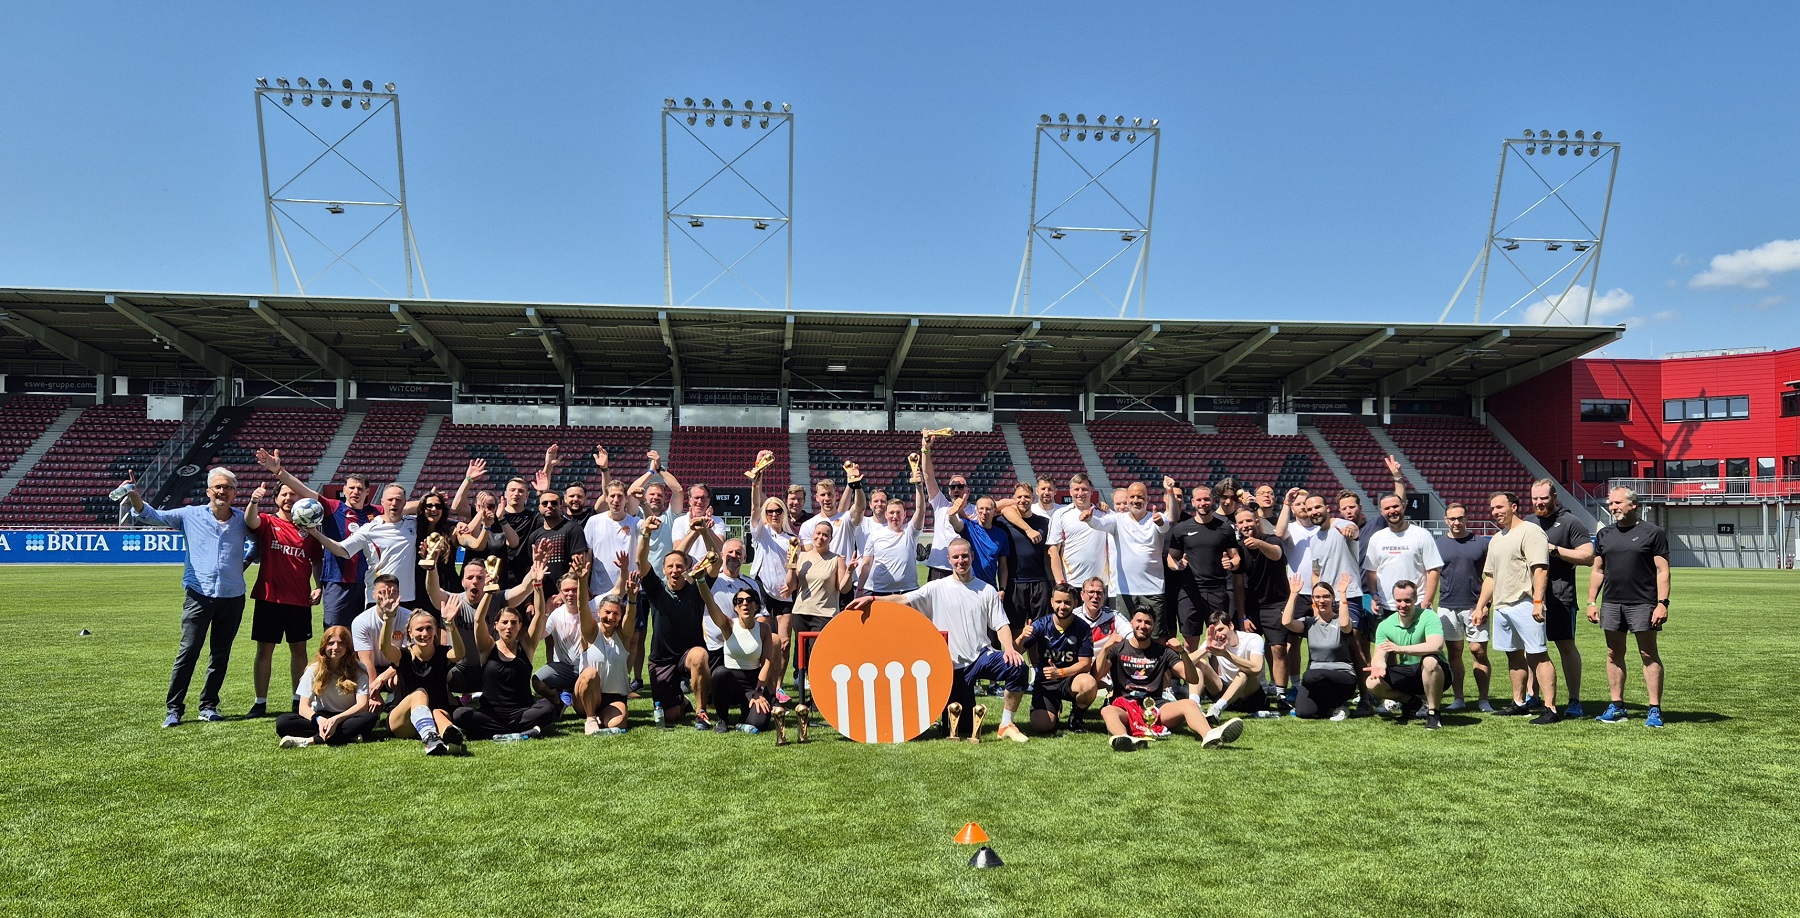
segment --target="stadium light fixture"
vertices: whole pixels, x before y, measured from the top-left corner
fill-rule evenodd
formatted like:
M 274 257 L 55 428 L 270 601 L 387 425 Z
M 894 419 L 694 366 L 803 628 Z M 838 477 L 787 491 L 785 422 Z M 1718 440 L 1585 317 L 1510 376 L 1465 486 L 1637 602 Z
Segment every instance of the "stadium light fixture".
M 753 223 L 753 228 L 757 230 L 766 230 L 770 227 L 766 221 L 758 220 Z
M 361 99 L 360 105 L 363 110 L 369 110 L 371 107 L 371 99 L 366 96 Z
M 1502 248 L 1508 251 L 1513 251 L 1520 248 L 1520 242 L 1508 238 Z
M 301 98 L 302 106 L 311 106 L 314 100 L 312 95 L 310 94 L 304 94 Z
M 388 82 L 384 84 L 385 91 L 391 93 L 395 92 L 396 90 L 395 84 L 392 82 Z
M 1547 241 L 1545 244 L 1545 249 L 1552 252 L 1560 250 L 1562 244 L 1557 241 Z
M 1050 238 L 1058 240 L 1062 239 L 1066 237 L 1066 233 L 1059 228 L 1054 228 L 1050 234 Z
M 710 98 L 681 97 L 681 106 L 674 97 L 664 97 L 662 125 L 665 305 L 676 306 L 672 225 L 679 228 L 678 219 L 692 229 L 701 229 L 708 220 L 746 221 L 757 231 L 789 229 L 785 278 L 785 306 L 792 306 L 792 242 L 793 124 L 791 104 L 781 103 L 779 113 L 773 100 Z M 747 132 L 754 126 L 771 133 L 785 125 L 788 129 L 787 207 L 773 205 L 780 193 L 766 194 L 738 165 L 739 160 L 757 150 L 768 135 L 759 135 L 741 148 L 714 150 L 715 141 L 703 134 L 687 130 L 686 135 L 706 149 L 723 167 L 686 192 L 671 186 L 673 175 L 668 125 L 673 121 L 695 127 L 703 118 L 705 127 L 715 127 L 722 116 L 726 129 L 735 126 Z M 711 180 L 728 172 L 773 206 L 758 213 L 707 208 L 702 201 L 712 194 Z M 726 277 L 733 277 L 766 305 L 774 305 L 750 284 L 737 267 L 761 246 L 761 242 L 737 259 L 717 257 L 700 238 L 680 230 L 708 256 L 719 272 L 694 292 L 695 297 Z M 717 246 L 735 238 L 727 229 L 710 241 Z
M 278 78 L 276 80 L 278 86 L 282 88 L 289 88 L 291 84 L 287 78 Z
M 255 81 L 257 86 L 267 88 L 269 85 L 269 80 L 265 77 L 258 77 Z
M 345 213 L 345 207 L 339 203 L 331 203 L 326 206 L 327 212 L 335 215 Z
M 694 125 L 697 123 L 698 117 L 697 113 L 690 112 L 685 119 L 687 124 Z
M 291 106 L 294 100 L 294 96 L 290 93 L 286 93 L 281 96 L 281 102 L 285 105 Z
M 1573 250 L 1577 252 L 1587 252 L 1592 246 L 1591 242 L 1581 241 L 1579 242 L 1575 242 L 1572 246 Z
M 302 77 L 297 79 L 299 86 L 304 89 L 310 89 L 312 85 L 308 78 Z
M 700 228 L 704 226 L 704 221 L 697 217 L 695 218 L 691 218 L 688 222 L 689 227 Z
M 362 89 L 366 92 L 373 91 L 373 85 L 372 80 L 364 79 L 361 84 Z
M 848 366 L 842 363 L 831 363 L 826 366 L 826 372 L 839 373 L 847 372 Z

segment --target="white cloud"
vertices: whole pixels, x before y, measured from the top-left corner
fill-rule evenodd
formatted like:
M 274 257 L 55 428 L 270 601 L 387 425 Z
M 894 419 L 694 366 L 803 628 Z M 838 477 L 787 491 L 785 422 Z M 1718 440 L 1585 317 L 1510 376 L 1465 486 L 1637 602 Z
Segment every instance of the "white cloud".
M 1680 316 L 1679 311 L 1672 309 L 1668 309 L 1659 311 L 1651 315 L 1650 320 L 1658 322 L 1665 322 L 1674 320 Z
M 1579 323 L 1587 307 L 1588 287 L 1578 284 L 1572 287 L 1554 316 L 1551 315 L 1554 305 L 1548 297 L 1527 307 L 1525 314 L 1526 321 L 1532 323 L 1574 324 Z M 1630 310 L 1636 305 L 1635 296 L 1620 288 L 1614 288 L 1594 295 L 1589 324 L 1611 324 L 1602 321 L 1609 315 Z
M 1698 288 L 1736 286 L 1754 289 L 1767 288 L 1771 275 L 1800 270 L 1800 240 L 1775 240 L 1752 249 L 1742 249 L 1732 253 L 1714 256 L 1710 262 L 1709 269 L 1690 279 L 1690 285 Z

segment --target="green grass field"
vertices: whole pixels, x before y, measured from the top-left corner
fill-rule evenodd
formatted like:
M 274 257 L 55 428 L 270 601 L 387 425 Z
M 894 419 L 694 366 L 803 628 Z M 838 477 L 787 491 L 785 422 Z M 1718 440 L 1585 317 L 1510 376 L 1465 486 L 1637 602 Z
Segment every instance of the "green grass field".
M 7 567 L 0 597 L 0 915 L 280 914 L 531 915 L 1190 915 L 1723 915 L 1800 913 L 1792 867 L 1800 844 L 1800 742 L 1792 712 L 1800 577 L 1788 572 L 1677 570 L 1675 613 L 1664 636 L 1669 728 L 1642 727 L 1642 682 L 1632 657 L 1628 727 L 1582 722 L 1535 729 L 1514 718 L 1451 717 L 1437 734 L 1376 718 L 1345 723 L 1252 720 L 1236 747 L 1214 752 L 1185 737 L 1119 756 L 1093 733 L 973 747 L 934 740 L 870 748 L 819 730 L 811 744 L 775 749 L 773 737 L 636 729 L 622 737 L 559 736 L 535 743 L 474 744 L 472 757 L 426 759 L 417 743 L 387 742 L 334 749 L 278 750 L 271 720 L 236 720 L 252 699 L 247 615 L 224 698 L 229 722 L 159 729 L 181 598 L 176 568 Z M 951 836 L 968 820 L 982 823 L 1007 866 L 974 871 Z M 1605 701 L 1604 650 L 1597 628 L 1581 625 L 1590 717 Z

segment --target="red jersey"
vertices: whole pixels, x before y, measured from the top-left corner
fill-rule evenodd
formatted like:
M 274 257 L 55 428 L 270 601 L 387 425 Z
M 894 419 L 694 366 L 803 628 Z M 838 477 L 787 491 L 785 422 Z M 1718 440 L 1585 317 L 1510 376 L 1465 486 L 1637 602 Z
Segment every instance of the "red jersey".
M 255 535 L 259 542 L 261 565 L 252 598 L 288 605 L 310 608 L 314 565 L 322 559 L 321 545 L 289 521 L 263 512 Z

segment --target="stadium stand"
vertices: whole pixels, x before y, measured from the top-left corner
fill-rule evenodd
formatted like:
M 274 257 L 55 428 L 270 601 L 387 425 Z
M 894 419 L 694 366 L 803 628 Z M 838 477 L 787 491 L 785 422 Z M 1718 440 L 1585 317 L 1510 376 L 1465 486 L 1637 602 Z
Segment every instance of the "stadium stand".
M 1473 418 L 1445 417 L 1417 417 L 1397 420 L 1386 429 L 1445 503 L 1461 502 L 1471 509 L 1471 517 L 1485 517 L 1488 495 L 1495 489 L 1515 490 L 1523 500 L 1532 476 L 1510 451 Z
M 143 469 L 180 425 L 178 421 L 145 421 L 145 400 L 135 397 L 88 408 L 31 469 L 0 506 L 0 524 L 71 525 L 116 524 L 117 506 L 106 499 L 106 494 L 132 471 Z
M 325 448 L 343 421 L 344 412 L 335 409 L 309 408 L 264 407 L 251 409 L 227 439 L 204 464 L 209 467 L 224 466 L 239 475 L 241 489 L 246 497 L 258 484 L 272 481 L 272 477 L 256 462 L 255 451 L 259 448 L 279 448 L 284 468 L 303 482 L 309 480 Z M 206 483 L 203 475 L 195 484 L 189 499 L 196 502 L 204 498 Z
M 766 448 L 774 453 L 774 461 L 763 473 L 765 494 L 781 497 L 788 484 L 788 433 L 780 428 L 748 427 L 677 427 L 672 432 L 667 468 L 680 481 L 706 483 L 714 487 L 741 487 L 749 484 L 743 473 L 751 468 L 759 451 Z
M 1322 415 L 1313 418 L 1312 423 L 1354 476 L 1367 504 L 1369 496 L 1392 493 L 1394 482 L 1383 461 L 1386 454 L 1362 422 L 1353 418 L 1338 416 Z
M 814 430 L 808 433 L 808 465 L 815 478 L 843 479 L 842 461 L 857 461 L 870 488 L 886 488 L 892 496 L 907 500 L 911 491 L 907 454 L 918 450 L 919 434 L 913 431 L 870 431 Z M 955 473 L 968 478 L 971 496 L 1009 497 L 1016 475 L 1004 437 L 999 431 L 957 432 L 951 437 L 937 441 L 933 448 L 933 459 L 940 483 Z
M 377 402 L 370 407 L 331 479 L 335 483 L 341 483 L 344 475 L 353 473 L 367 476 L 372 483 L 391 481 L 397 475 L 425 415 L 425 405 L 414 402 Z
M 1040 476 L 1048 476 L 1056 481 L 1060 489 L 1066 489 L 1066 483 L 1073 474 L 1087 471 L 1070 428 L 1068 415 L 1052 412 L 1020 412 L 1015 419 L 1034 472 Z
M 644 470 L 643 454 L 650 448 L 652 433 L 649 427 L 560 427 L 513 425 L 464 425 L 446 422 L 439 430 L 413 492 L 415 497 L 434 487 L 452 494 L 461 483 L 470 460 L 478 457 L 487 461 L 487 477 L 483 486 L 501 492 L 510 478 L 521 477 L 529 481 L 542 465 L 545 449 L 552 444 L 561 445 L 561 462 L 555 479 L 560 487 L 579 480 L 594 488 L 600 480 L 591 455 L 595 445 L 604 445 L 620 464 L 613 469 L 618 476 L 631 482 Z
M 1177 421 L 1090 421 L 1086 426 L 1116 488 L 1141 480 L 1150 488 L 1152 501 L 1160 501 L 1162 476 L 1170 475 L 1185 487 L 1199 482 L 1212 483 L 1230 475 L 1247 486 L 1271 482 L 1279 492 L 1295 486 L 1334 494 L 1340 486 L 1308 439 L 1298 436 L 1269 436 L 1252 419 L 1243 416 L 1221 415 L 1216 422 L 1218 434 L 1204 435 L 1191 426 Z M 1101 500 L 1110 501 L 1111 495 L 1102 495 Z
M 25 451 L 29 449 L 62 412 L 69 407 L 69 398 L 60 396 L 18 395 L 7 401 L 0 409 L 0 474 L 6 473 Z

